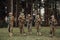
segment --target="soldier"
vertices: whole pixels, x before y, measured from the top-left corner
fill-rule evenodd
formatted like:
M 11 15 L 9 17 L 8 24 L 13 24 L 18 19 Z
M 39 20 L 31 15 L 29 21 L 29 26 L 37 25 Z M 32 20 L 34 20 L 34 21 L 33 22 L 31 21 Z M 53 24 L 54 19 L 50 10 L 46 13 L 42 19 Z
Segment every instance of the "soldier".
M 28 33 L 31 34 L 31 33 L 32 27 L 31 29 L 32 23 L 32 18 L 30 14 L 28 14 L 27 17 L 27 23 Z
M 19 21 L 20 33 L 22 34 L 24 31 L 24 27 L 25 21 L 25 17 L 23 12 L 20 13 L 22 14 L 20 14 L 18 19 Z
M 50 36 L 54 36 L 55 34 L 55 29 L 57 22 L 54 16 L 55 15 L 52 15 L 50 21 L 49 20 L 51 30 L 50 28 Z
M 9 13 L 8 22 L 9 23 L 8 26 L 8 30 L 10 34 L 9 33 L 10 37 L 13 35 L 13 29 L 14 17 L 12 13 Z
M 35 24 L 37 31 L 37 35 L 41 35 L 41 32 L 39 32 L 39 28 L 41 24 L 41 19 L 39 15 L 37 14 L 35 18 Z

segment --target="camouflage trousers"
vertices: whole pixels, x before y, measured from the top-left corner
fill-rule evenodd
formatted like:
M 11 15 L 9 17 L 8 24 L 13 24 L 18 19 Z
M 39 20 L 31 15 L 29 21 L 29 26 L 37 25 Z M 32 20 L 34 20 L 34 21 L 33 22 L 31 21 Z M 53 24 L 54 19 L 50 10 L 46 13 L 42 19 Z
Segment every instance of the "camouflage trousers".
M 50 33 L 53 37 L 55 34 L 55 25 L 51 25 L 50 28 Z
M 8 31 L 12 33 L 13 31 L 13 24 L 8 24 Z
M 35 22 L 35 26 L 37 30 L 38 33 L 39 31 L 40 27 L 39 29 L 40 26 L 40 23 L 39 22 Z
M 33 31 L 32 30 L 32 23 L 31 22 L 27 22 L 28 33 L 29 32 Z
M 8 24 L 8 29 L 10 37 L 13 35 L 13 23 L 9 23 L 11 24 Z
M 19 27 L 20 25 L 19 29 L 20 27 L 20 32 L 21 34 L 24 33 L 24 24 L 22 24 L 20 23 Z

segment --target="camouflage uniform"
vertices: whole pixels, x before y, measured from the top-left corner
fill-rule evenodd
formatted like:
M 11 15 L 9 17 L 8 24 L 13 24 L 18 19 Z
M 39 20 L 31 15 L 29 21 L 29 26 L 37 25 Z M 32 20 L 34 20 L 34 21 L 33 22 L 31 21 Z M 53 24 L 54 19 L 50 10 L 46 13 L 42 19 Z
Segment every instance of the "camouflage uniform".
M 55 34 L 55 28 L 57 23 L 55 18 L 53 14 L 51 17 L 50 24 L 50 29 L 51 27 L 50 32 L 51 36 L 54 36 Z
M 18 21 L 19 19 L 19 21 L 20 33 L 22 34 L 24 31 L 24 27 L 25 21 L 25 17 L 23 13 L 22 12 L 19 16 Z
M 35 24 L 37 31 L 37 35 L 39 35 L 39 28 L 41 24 L 41 20 L 39 16 L 40 15 L 36 15 L 35 20 Z M 40 34 L 41 36 L 41 33 Z
M 27 24 L 28 32 L 31 33 L 32 27 L 31 29 L 32 23 L 32 18 L 30 14 L 28 14 L 27 19 Z
M 8 26 L 8 30 L 10 34 L 11 37 L 13 33 L 13 29 L 14 17 L 11 12 L 10 14 L 9 12 L 8 24 L 9 22 Z

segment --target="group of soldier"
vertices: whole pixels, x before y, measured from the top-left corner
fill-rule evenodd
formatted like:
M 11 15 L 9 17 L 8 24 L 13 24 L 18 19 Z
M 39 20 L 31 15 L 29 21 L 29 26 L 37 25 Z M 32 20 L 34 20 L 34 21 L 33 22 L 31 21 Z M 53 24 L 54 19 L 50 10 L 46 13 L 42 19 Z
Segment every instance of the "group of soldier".
M 25 16 L 23 12 L 21 12 L 18 18 L 19 24 L 20 33 L 22 34 L 26 32 L 24 32 L 25 21 L 27 23 L 28 33 L 28 34 L 32 34 L 32 19 L 33 19 L 31 15 L 32 14 L 27 14 L 25 18 Z M 13 34 L 13 29 L 14 17 L 12 13 L 9 13 L 8 21 L 9 19 L 8 23 L 8 27 L 9 35 L 12 36 Z M 37 32 L 36 30 L 37 34 L 37 35 L 41 35 L 41 31 L 40 33 L 39 31 L 41 27 L 41 22 L 42 20 L 40 15 L 38 14 L 35 15 L 35 21 L 34 19 L 35 23 L 35 25 Z M 49 19 L 50 28 L 50 32 L 51 36 L 54 36 L 55 34 L 55 27 L 56 23 L 57 23 L 55 18 L 54 15 L 52 15 L 50 21 Z

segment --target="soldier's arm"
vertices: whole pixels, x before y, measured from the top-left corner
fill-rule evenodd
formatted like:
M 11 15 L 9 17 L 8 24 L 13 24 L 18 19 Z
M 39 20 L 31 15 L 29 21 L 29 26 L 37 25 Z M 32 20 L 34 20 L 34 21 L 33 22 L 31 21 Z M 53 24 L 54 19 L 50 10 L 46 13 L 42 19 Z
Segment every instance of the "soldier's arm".
M 18 19 L 19 21 L 21 18 L 21 16 L 19 16 Z
M 25 16 L 23 16 L 24 21 L 25 20 Z
M 14 16 L 13 17 L 13 21 L 15 21 Z
M 24 17 L 24 24 L 26 22 L 25 15 Z
M 56 18 L 55 20 L 55 24 L 58 24 Z

